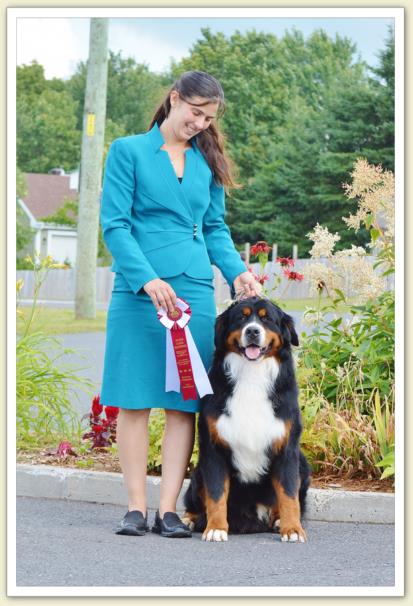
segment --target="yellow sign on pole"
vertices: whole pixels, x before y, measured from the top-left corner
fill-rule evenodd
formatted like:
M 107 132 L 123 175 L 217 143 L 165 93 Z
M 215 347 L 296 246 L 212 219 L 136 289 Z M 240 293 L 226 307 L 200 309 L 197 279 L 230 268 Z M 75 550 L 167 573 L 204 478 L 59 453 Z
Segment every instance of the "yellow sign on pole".
M 88 113 L 87 118 L 87 136 L 89 137 L 94 136 L 95 132 L 95 117 L 96 117 L 94 113 Z

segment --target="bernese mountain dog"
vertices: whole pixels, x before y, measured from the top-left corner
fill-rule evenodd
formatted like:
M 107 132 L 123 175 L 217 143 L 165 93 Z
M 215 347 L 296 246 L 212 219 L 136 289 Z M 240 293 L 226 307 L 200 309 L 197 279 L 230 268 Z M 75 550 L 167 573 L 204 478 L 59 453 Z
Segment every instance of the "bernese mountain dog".
M 199 448 L 199 460 L 191 476 L 190 484 L 184 496 L 185 512 L 184 519 L 191 529 L 202 533 L 202 539 L 208 541 L 228 541 L 228 533 L 280 532 L 282 541 L 306 542 L 306 534 L 300 522 L 310 481 L 310 467 L 299 445 L 302 428 L 291 345 L 299 345 L 292 318 L 269 300 L 259 297 L 251 297 L 232 304 L 217 318 L 215 328 L 215 352 L 209 376 L 214 393 L 203 397 L 198 422 Z

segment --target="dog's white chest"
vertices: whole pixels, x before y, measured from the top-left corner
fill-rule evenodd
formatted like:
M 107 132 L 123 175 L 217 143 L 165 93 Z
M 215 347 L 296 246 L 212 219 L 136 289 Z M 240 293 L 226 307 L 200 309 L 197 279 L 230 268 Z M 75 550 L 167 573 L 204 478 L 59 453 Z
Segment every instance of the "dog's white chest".
M 239 479 L 244 483 L 258 481 L 260 476 L 266 472 L 269 461 L 268 455 L 274 441 L 284 438 L 286 430 L 284 422 L 275 416 L 268 393 L 278 374 L 278 367 L 274 358 L 267 358 L 256 364 L 247 361 L 235 354 L 229 354 L 225 361 L 226 371 L 234 383 L 234 393 L 227 401 L 226 412 L 219 417 L 216 427 L 219 434 L 229 445 L 232 451 L 233 464 L 238 471 Z

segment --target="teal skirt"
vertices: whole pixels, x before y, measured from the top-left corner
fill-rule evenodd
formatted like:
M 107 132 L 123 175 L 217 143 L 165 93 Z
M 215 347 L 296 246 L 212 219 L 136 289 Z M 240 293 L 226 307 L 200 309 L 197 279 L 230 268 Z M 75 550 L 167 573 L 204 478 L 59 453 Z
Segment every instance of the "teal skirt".
M 180 392 L 165 392 L 166 346 L 166 328 L 158 321 L 156 309 L 147 293 L 142 288 L 136 295 L 130 288 L 122 274 L 116 273 L 107 316 L 105 355 L 100 401 L 102 405 L 130 409 L 159 408 L 177 410 L 196 413 L 200 410 L 199 400 L 184 400 Z M 165 279 L 171 286 L 178 297 L 182 297 L 190 306 L 192 314 L 188 325 L 206 370 L 210 368 L 214 347 L 214 330 L 216 315 L 213 280 L 193 278 L 183 274 L 178 276 Z

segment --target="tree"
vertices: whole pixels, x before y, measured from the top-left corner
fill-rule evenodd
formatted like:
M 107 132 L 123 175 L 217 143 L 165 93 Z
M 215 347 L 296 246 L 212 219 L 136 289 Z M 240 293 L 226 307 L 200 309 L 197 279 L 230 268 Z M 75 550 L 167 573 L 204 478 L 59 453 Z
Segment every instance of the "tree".
M 55 167 L 62 167 L 67 171 L 74 169 L 78 165 L 80 149 L 80 133 L 76 128 L 76 104 L 68 93 L 64 91 L 60 92 L 46 88 L 37 96 L 23 95 L 17 99 L 17 161 L 21 169 L 25 172 L 47 173 L 51 169 Z
M 163 78 L 150 72 L 146 65 L 137 63 L 133 58 L 123 58 L 120 53 L 109 51 L 108 66 L 107 117 L 117 128 L 121 134 L 132 134 L 147 131 L 154 107 L 161 101 L 164 91 Z M 77 118 L 78 128 L 81 128 L 86 78 L 86 64 L 82 62 L 78 65 L 77 72 L 67 81 L 67 90 L 78 103 Z

